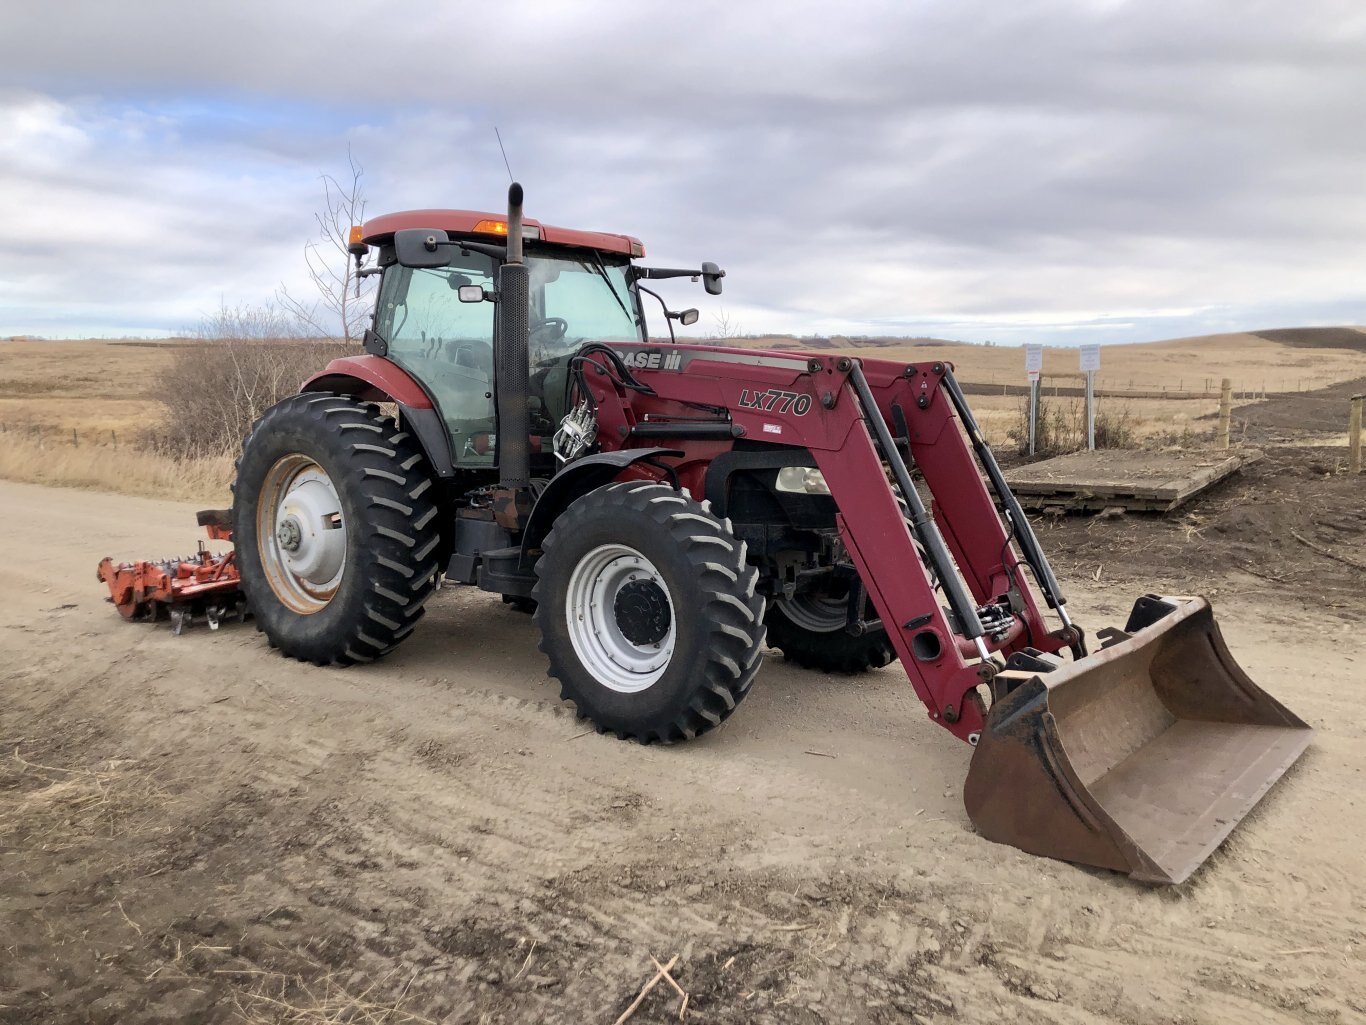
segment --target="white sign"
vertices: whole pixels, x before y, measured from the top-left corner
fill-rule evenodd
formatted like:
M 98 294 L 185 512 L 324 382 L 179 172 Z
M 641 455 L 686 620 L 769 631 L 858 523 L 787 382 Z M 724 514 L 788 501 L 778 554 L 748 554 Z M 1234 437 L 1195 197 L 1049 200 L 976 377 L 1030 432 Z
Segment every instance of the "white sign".
M 1031 380 L 1037 380 L 1043 365 L 1043 344 L 1025 344 L 1025 368 Z
M 1080 369 L 1085 372 L 1094 372 L 1100 370 L 1100 345 L 1094 344 L 1090 345 L 1081 345 L 1080 350 Z

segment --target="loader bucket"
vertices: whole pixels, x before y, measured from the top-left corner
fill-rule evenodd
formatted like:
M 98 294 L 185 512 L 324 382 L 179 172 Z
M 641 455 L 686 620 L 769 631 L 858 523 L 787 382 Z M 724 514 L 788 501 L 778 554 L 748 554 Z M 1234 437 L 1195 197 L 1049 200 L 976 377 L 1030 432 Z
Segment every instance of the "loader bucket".
M 1010 692 L 993 705 L 972 760 L 963 795 L 969 817 L 983 836 L 1039 855 L 1117 870 L 1146 883 L 1178 883 L 1189 877 L 1307 747 L 1313 730 L 1253 683 L 1230 656 L 1205 598 L 1169 599 L 1146 596 L 1137 602 L 1128 626 L 1098 652 L 1046 672 L 1009 673 Z

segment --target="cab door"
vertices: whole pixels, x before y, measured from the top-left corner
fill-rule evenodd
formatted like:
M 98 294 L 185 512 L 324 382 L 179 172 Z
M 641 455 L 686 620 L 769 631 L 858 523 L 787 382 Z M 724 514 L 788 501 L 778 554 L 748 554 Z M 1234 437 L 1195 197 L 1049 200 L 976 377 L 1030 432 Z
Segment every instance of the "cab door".
M 385 271 L 377 307 L 376 332 L 387 342 L 387 356 L 418 380 L 430 393 L 449 433 L 455 465 L 492 467 L 495 459 L 491 440 L 495 427 L 493 342 L 496 304 L 489 302 L 461 303 L 457 289 L 470 284 L 493 290 L 495 269 L 493 258 L 479 254 L 460 254 L 448 266 L 434 269 L 391 266 Z

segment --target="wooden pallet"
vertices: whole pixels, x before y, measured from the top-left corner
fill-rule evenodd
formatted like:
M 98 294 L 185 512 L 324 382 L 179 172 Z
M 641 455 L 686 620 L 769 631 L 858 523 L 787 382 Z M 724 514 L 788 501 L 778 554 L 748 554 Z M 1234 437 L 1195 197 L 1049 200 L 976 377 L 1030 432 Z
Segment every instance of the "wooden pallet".
M 1257 450 L 1221 451 L 1172 451 L 1104 450 L 1069 454 L 1014 468 L 1006 472 L 1007 481 L 1025 508 L 1036 510 L 1054 508 L 1070 511 L 1096 511 L 1116 507 L 1131 511 L 1167 512 L 1174 509 L 1242 467 L 1262 458 Z

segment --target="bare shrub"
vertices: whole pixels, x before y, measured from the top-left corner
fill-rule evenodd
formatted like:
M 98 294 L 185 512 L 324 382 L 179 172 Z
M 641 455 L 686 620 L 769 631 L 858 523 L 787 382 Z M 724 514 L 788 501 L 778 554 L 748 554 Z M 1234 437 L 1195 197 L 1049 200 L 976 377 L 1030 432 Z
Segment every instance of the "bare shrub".
M 1066 402 L 1050 401 L 1041 394 L 1038 401 L 1038 415 L 1035 438 L 1035 458 L 1045 458 L 1077 451 L 1086 448 L 1087 430 L 1084 402 L 1073 399 Z M 1136 418 L 1126 404 L 1116 411 L 1103 405 L 1098 405 L 1095 414 L 1095 444 L 1097 449 L 1137 448 Z M 1016 422 L 1007 432 L 1007 436 L 1015 442 L 1021 455 L 1028 455 L 1029 429 L 1029 404 L 1027 396 L 1019 406 Z
M 1125 449 L 1138 447 L 1136 432 L 1137 419 L 1126 405 L 1119 408 L 1117 412 L 1101 407 L 1096 408 L 1094 426 L 1095 444 L 1098 449 Z M 1083 412 L 1083 432 L 1084 430 L 1084 410 Z
M 214 457 L 237 452 L 253 423 L 271 406 L 297 391 L 302 381 L 325 366 L 329 360 L 359 350 L 340 340 L 300 337 L 297 321 L 274 306 L 223 306 L 203 321 L 194 334 L 195 343 L 176 350 L 172 364 L 156 379 L 157 393 L 167 410 L 161 422 L 144 436 L 144 446 L 174 458 Z

